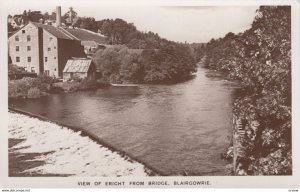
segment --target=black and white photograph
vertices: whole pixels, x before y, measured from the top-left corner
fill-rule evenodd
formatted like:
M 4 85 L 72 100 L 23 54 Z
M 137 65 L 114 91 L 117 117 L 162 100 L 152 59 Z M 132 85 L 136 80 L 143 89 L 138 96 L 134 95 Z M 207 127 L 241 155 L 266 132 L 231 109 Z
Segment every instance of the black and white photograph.
M 295 135 L 298 124 L 294 122 L 299 105 L 295 98 L 299 68 L 295 58 L 299 58 L 293 38 L 299 39 L 298 28 L 299 18 L 293 18 L 299 11 L 299 4 L 295 1 L 272 1 L 224 4 L 214 1 L 203 3 L 135 3 L 104 3 L 92 1 L 27 1 L 2 1 L 6 11 L 0 14 L 6 28 L 3 32 L 5 37 L 1 38 L 1 47 L 5 47 L 2 60 L 4 80 L 1 98 L 6 103 L 2 109 L 7 125 L 0 128 L 6 148 L 0 155 L 8 158 L 4 173 L 6 180 L 33 179 L 57 179 L 60 183 L 69 178 L 75 180 L 73 187 L 207 187 L 219 184 L 213 179 L 243 179 L 258 176 L 266 181 L 270 177 L 279 181 L 282 175 L 284 186 L 298 187 L 295 178 L 299 173 L 299 165 L 295 151 L 300 149 L 295 142 Z M 240 182 L 241 186 L 256 187 Z M 90 178 L 86 183 L 84 177 Z M 297 70 L 296 77 L 293 70 Z

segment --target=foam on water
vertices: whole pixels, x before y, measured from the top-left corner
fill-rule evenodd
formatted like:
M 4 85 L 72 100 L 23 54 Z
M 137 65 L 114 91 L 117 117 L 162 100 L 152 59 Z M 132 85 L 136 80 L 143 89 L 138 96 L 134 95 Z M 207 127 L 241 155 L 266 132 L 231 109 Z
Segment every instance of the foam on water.
M 107 148 L 100 145 L 90 139 L 90 138 L 81 136 L 80 133 L 53 123 L 42 121 L 36 118 L 32 118 L 21 114 L 13 113 L 9 113 L 9 138 L 18 139 L 25 139 L 24 141 L 10 148 L 14 149 L 14 153 L 41 153 L 52 152 L 45 155 L 38 156 L 33 160 L 40 160 L 46 163 L 43 165 L 26 170 L 24 171 L 30 173 L 55 174 L 69 174 L 77 176 L 147 176 L 144 165 L 134 161 L 129 161 L 116 152 L 113 152 Z

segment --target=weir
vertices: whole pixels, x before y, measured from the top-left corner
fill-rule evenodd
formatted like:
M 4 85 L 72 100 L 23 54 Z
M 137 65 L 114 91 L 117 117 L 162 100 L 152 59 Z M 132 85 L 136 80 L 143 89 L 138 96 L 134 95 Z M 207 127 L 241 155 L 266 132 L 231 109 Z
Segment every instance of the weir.
M 143 162 L 142 161 L 130 156 L 131 155 L 126 154 L 126 152 L 116 149 L 112 146 L 106 142 L 100 139 L 96 136 L 94 134 L 90 133 L 83 129 L 79 127 L 67 125 L 61 122 L 53 121 L 49 119 L 46 117 L 36 114 L 22 110 L 17 108 L 9 107 L 9 111 L 10 111 L 26 115 L 32 117 L 37 118 L 37 119 L 53 123 L 63 127 L 68 128 L 76 132 L 78 132 L 80 131 L 82 136 L 86 136 L 90 138 L 90 139 L 94 141 L 98 144 L 107 148 L 113 152 L 116 152 L 126 159 L 131 159 L 145 166 L 146 172 L 151 176 L 166 176 L 166 174 Z

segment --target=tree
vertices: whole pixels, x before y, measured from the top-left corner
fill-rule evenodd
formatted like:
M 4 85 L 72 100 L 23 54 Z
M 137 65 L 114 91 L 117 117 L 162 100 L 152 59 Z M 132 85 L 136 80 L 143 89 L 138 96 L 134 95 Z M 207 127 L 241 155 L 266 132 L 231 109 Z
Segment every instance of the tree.
M 35 22 L 39 22 L 41 18 L 42 20 L 44 17 L 42 13 L 40 12 L 42 11 L 35 11 L 27 10 L 29 11 L 24 10 L 22 15 L 21 16 L 22 19 L 25 25 L 30 21 Z
M 121 54 L 120 54 L 122 49 L 128 49 L 124 46 L 112 46 L 114 47 L 109 47 L 103 50 L 98 50 L 95 54 L 93 59 L 96 64 L 97 68 L 101 71 L 101 75 L 103 80 L 109 82 L 118 83 L 120 82 L 120 78 L 119 71 L 121 63 Z
M 290 6 L 261 6 L 257 11 L 257 15 L 254 20 L 251 28 L 243 33 L 235 35 L 229 32 L 224 38 L 216 40 L 212 40 L 207 44 L 206 49 L 207 60 L 206 64 L 209 68 L 226 71 L 230 77 L 240 81 L 244 93 L 234 101 L 234 114 L 243 120 L 245 131 L 244 137 L 241 143 L 244 150 L 244 155 L 238 161 L 244 166 L 244 170 L 247 174 L 262 175 L 280 175 L 291 174 L 291 85 L 291 10 Z M 257 122 L 256 126 L 252 126 L 252 122 Z
M 15 30 L 11 24 L 9 23 L 7 23 L 8 34 L 9 34 L 14 31 L 15 31 Z
M 85 29 L 96 32 L 98 31 L 97 23 L 94 18 L 90 17 L 80 17 L 76 19 L 75 18 L 73 24 L 71 24 L 75 27 L 77 27 Z

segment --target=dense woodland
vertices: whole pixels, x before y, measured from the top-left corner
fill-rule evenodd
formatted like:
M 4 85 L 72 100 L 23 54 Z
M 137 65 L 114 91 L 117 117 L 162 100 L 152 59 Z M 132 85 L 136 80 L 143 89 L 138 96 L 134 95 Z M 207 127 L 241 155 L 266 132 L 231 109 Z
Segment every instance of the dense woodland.
M 242 123 L 246 130 L 242 144 L 241 158 L 238 160 L 241 166 L 238 171 L 243 174 L 258 175 L 283 175 L 292 173 L 291 146 L 291 10 L 289 6 L 261 6 L 257 11 L 257 15 L 252 24 L 251 28 L 243 33 L 237 34 L 229 33 L 223 38 L 217 40 L 213 39 L 207 44 L 206 51 L 207 58 L 206 63 L 208 68 L 224 71 L 228 73 L 230 78 L 239 80 L 243 89 L 242 93 L 236 100 L 234 104 L 234 111 L 235 115 L 243 119 Z M 259 122 L 254 126 L 251 122 Z

